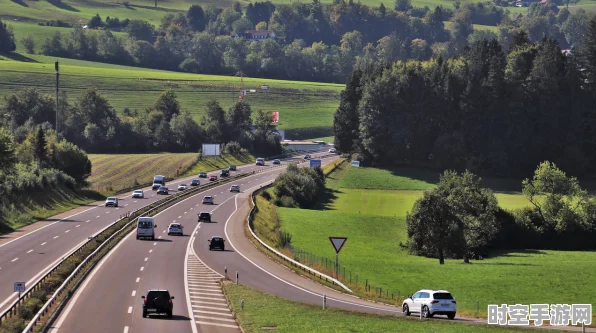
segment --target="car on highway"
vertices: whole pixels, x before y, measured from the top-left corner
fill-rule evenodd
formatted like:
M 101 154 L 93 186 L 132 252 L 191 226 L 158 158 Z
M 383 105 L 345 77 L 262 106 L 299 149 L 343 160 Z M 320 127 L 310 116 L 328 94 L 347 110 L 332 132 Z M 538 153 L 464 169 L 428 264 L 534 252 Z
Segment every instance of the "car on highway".
M 207 173 L 202 171 L 202 172 L 199 173 L 199 177 L 202 178 L 207 178 Z
M 199 186 L 200 184 L 200 180 L 198 179 L 193 179 L 190 184 L 192 186 Z
M 275 165 L 277 165 L 281 164 L 281 161 L 278 159 L 274 159 L 272 163 Z
M 229 171 L 236 171 L 236 169 L 237 169 L 235 165 L 230 165 L 228 168 Z
M 311 155 L 310 154 L 306 154 L 305 156 L 304 154 L 304 159 L 308 159 L 306 160 L 311 159 Z
M 238 185 L 232 185 L 230 188 L 230 192 L 240 192 L 240 186 Z
M 179 223 L 171 223 L 168 227 L 168 232 L 167 230 L 168 235 L 174 235 L 174 234 L 183 236 L 183 226 Z
M 182 191 L 187 189 L 188 188 L 186 184 L 180 184 L 177 189 L 178 191 Z
M 227 177 L 231 174 L 230 173 L 228 169 L 222 169 L 220 172 L 220 176 L 223 177 Z
M 256 159 L 256 165 L 259 166 L 263 166 L 265 165 L 265 161 L 264 158 L 259 157 L 259 158 Z
M 198 222 L 206 221 L 207 222 L 211 222 L 211 214 L 208 212 L 200 212 L 198 215 Z
M 161 194 L 165 195 L 169 194 L 169 190 L 168 188 L 164 186 L 160 186 L 157 191 L 157 194 Z
M 211 196 L 204 196 L 202 200 L 202 203 L 205 204 L 213 204 L 214 202 L 213 197 Z
M 144 198 L 144 191 L 142 190 L 135 190 L 132 194 L 132 198 Z
M 116 207 L 118 207 L 118 198 L 114 197 L 108 197 L 105 202 L 105 207 L 111 206 Z
M 331 153 L 336 153 L 336 149 L 335 148 L 331 148 L 331 150 L 330 148 L 328 152 Z
M 144 319 L 150 314 L 166 314 L 168 318 L 172 318 L 173 314 L 173 302 L 174 296 L 171 296 L 168 290 L 150 289 L 145 296 L 140 296 L 143 300 L 142 315 Z
M 152 217 L 139 217 L 137 222 L 136 235 L 136 239 L 138 240 L 142 238 L 149 238 L 152 240 L 156 239 L 155 238 L 155 230 L 154 230 L 157 226 L 154 222 L 154 218 Z
M 402 306 L 403 313 L 407 316 L 414 312 L 422 315 L 422 317 L 429 318 L 433 317 L 435 315 L 445 315 L 450 319 L 454 319 L 456 315 L 457 309 L 456 300 L 451 294 L 451 293 L 445 290 L 435 290 L 423 289 L 410 296 L 403 301 Z
M 225 240 L 221 237 L 217 236 L 213 236 L 212 238 L 208 240 L 209 242 L 209 249 L 210 251 L 214 249 L 220 249 L 223 251 L 225 251 Z
M 217 179 L 217 175 L 212 175 L 209 177 L 209 181 L 216 181 Z

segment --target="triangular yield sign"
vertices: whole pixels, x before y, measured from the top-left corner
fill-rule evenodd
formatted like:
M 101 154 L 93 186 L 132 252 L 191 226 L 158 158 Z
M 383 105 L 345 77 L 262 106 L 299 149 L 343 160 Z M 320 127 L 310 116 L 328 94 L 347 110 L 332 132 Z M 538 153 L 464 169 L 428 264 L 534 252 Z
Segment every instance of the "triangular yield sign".
M 330 240 L 337 254 L 338 253 L 339 253 L 341 249 L 347 240 L 347 237 L 329 237 Z

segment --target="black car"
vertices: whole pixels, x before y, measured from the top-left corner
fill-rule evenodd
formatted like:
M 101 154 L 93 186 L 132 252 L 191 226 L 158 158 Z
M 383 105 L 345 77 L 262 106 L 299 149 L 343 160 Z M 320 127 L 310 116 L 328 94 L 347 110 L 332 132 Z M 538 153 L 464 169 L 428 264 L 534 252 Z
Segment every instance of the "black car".
M 273 164 L 277 165 L 281 164 L 281 161 L 278 159 L 274 159 L 273 162 Z
M 225 177 L 229 176 L 229 170 L 225 169 L 223 169 L 222 171 L 221 169 L 220 175 L 221 177 Z
M 169 194 L 169 190 L 168 188 L 164 186 L 160 186 L 159 189 L 158 189 L 156 194 L 160 194 L 167 195 Z
M 168 290 L 160 290 L 155 289 L 151 290 L 148 290 L 147 295 L 140 297 L 144 300 L 143 304 L 143 308 L 142 313 L 144 319 L 150 314 L 166 314 L 168 318 L 172 318 L 173 308 L 173 301 L 174 297 L 170 295 Z
M 198 179 L 193 179 L 190 184 L 192 186 L 199 186 L 200 184 L 200 180 Z
M 200 172 L 199 175 L 200 178 L 207 178 L 207 173 L 205 172 Z
M 236 171 L 236 166 L 234 165 L 230 165 L 228 169 L 230 171 Z
M 209 242 L 209 249 L 210 251 L 214 249 L 220 249 L 223 251 L 225 251 L 225 247 L 224 243 L 225 241 L 224 239 L 220 237 L 215 236 L 208 240 Z
M 200 212 L 198 215 L 198 222 L 205 221 L 207 222 L 211 222 L 211 214 L 208 212 Z

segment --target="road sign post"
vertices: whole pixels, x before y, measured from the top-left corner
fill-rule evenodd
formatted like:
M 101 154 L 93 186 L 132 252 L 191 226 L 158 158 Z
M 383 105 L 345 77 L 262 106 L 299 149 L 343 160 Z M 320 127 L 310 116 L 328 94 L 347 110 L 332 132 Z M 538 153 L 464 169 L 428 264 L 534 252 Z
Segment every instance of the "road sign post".
M 21 293 L 25 291 L 25 282 L 15 282 L 14 285 L 14 292 L 18 292 L 18 298 L 20 301 L 21 295 Z
M 336 279 L 340 278 L 339 277 L 338 273 L 339 269 L 338 255 L 343 246 L 347 240 L 347 237 L 329 237 L 330 240 L 336 252 L 335 269 L 335 271 Z

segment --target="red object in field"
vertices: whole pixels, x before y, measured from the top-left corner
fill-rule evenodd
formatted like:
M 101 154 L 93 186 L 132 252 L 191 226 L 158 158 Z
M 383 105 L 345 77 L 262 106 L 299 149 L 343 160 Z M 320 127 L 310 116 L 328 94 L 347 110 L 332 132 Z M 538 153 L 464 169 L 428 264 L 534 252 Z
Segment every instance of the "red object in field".
M 279 121 L 279 112 L 274 111 L 273 113 L 272 111 L 272 123 L 278 123 Z

